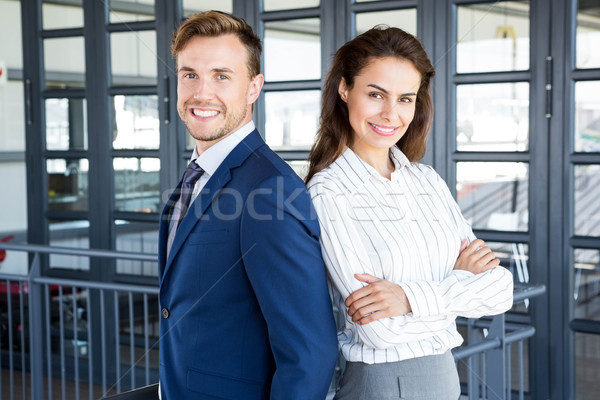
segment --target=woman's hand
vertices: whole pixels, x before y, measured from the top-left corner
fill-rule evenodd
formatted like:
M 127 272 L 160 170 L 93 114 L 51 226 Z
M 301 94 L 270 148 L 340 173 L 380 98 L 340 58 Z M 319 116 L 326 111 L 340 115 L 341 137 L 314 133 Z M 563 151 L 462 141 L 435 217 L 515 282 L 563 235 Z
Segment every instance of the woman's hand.
M 464 239 L 461 244 L 460 252 L 453 269 L 458 270 L 465 270 L 473 273 L 474 274 L 478 274 L 497 267 L 500 263 L 493 252 L 486 246 L 484 241 L 480 239 L 476 239 L 468 245 L 468 239 Z
M 384 318 L 404 315 L 411 312 L 411 307 L 407 297 L 401 286 L 393 283 L 373 276 L 369 274 L 354 274 L 355 278 L 363 282 L 369 283 L 368 285 L 355 291 L 345 300 L 345 304 L 348 309 L 348 315 L 352 317 L 353 322 L 362 325 Z

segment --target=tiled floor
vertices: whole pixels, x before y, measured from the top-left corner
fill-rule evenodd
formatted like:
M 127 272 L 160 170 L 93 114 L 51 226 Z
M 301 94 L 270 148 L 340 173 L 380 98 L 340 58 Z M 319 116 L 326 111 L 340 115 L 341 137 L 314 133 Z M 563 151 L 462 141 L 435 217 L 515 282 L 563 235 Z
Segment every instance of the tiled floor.
M 9 369 L 2 369 L 0 377 L 0 399 L 4 400 L 15 399 L 31 399 L 31 383 L 29 373 L 23 373 L 20 371 L 13 371 L 12 381 L 14 385 L 10 387 L 11 377 Z M 51 396 L 45 393 L 44 399 L 53 400 L 63 399 L 66 400 L 72 400 L 76 399 L 77 389 L 72 381 L 65 380 L 64 393 L 63 398 L 63 387 L 60 379 L 53 379 L 51 383 L 52 387 L 52 392 Z M 90 386 L 86 383 L 79 383 L 79 399 L 90 399 Z M 103 395 L 101 386 L 95 384 L 92 389 L 93 391 L 91 395 L 91 399 L 100 399 Z M 48 381 L 44 380 L 44 389 L 47 390 L 48 386 Z M 116 394 L 115 389 L 106 394 Z

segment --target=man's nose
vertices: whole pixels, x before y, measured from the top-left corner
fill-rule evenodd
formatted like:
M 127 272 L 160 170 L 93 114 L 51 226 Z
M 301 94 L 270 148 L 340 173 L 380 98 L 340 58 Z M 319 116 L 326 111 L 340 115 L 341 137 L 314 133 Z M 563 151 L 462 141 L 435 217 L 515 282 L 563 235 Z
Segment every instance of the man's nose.
M 194 99 L 199 100 L 207 100 L 212 99 L 214 93 L 210 84 L 207 79 L 199 79 L 197 84 L 194 90 Z

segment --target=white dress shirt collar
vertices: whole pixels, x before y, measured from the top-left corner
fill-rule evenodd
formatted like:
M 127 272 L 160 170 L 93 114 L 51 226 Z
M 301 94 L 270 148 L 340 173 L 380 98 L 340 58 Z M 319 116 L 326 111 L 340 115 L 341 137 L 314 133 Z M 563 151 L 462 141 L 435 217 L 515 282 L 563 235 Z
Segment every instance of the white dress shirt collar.
M 400 149 L 396 146 L 392 146 L 390 149 L 390 154 L 396 170 L 400 170 L 404 167 L 412 168 L 412 164 L 409 160 Z
M 376 169 L 362 159 L 351 149 L 347 148 L 345 152 L 341 156 L 355 174 L 347 177 L 352 185 L 356 188 L 360 188 L 371 179 L 387 180 L 378 173 Z M 412 169 L 412 164 L 397 146 L 392 146 L 390 149 L 390 157 L 395 167 L 395 169 L 391 176 L 393 181 L 397 175 L 397 172 L 405 167 Z
M 204 151 L 201 155 L 198 155 L 196 147 L 194 149 L 191 159 L 192 160 L 196 159 L 196 163 L 203 169 L 208 176 L 212 176 L 223 161 L 236 146 L 248 135 L 255 130 L 255 126 L 252 120 L 250 122 L 240 128 Z

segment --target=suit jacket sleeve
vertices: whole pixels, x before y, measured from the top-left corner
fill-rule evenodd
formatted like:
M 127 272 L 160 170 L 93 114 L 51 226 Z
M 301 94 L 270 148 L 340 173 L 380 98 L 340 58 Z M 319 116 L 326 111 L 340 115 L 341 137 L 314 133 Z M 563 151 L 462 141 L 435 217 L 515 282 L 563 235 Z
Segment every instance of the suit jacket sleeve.
M 241 231 L 241 246 L 245 268 L 268 326 L 269 338 L 276 364 L 276 369 L 271 388 L 271 399 L 325 399 L 334 370 L 337 353 L 337 340 L 331 304 L 327 288 L 325 272 L 318 239 L 319 227 L 313 207 L 302 181 L 296 178 L 279 176 L 266 179 L 256 186 L 249 197 L 243 212 Z

